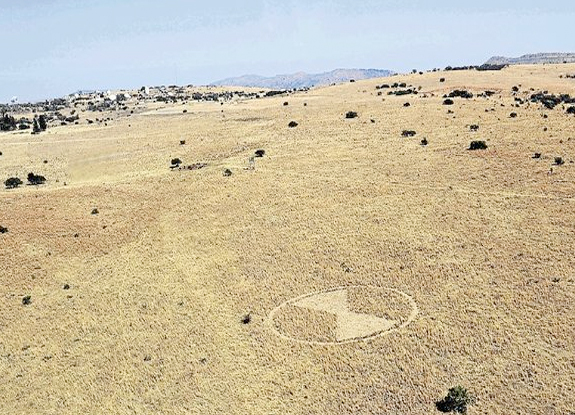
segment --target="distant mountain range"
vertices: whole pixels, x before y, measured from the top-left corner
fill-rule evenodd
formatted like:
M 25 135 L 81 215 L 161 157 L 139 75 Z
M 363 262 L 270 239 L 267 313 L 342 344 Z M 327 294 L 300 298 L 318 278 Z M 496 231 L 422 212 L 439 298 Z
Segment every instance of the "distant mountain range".
M 266 77 L 255 75 L 246 75 L 238 77 L 229 78 L 214 82 L 210 85 L 219 86 L 231 86 L 256 87 L 274 89 L 284 89 L 303 88 L 324 85 L 328 85 L 335 83 L 349 82 L 351 80 L 358 80 L 391 76 L 395 73 L 389 70 L 373 69 L 338 69 L 328 72 L 313 74 L 309 74 L 302 72 L 291 74 L 278 75 L 271 77 Z
M 514 58 L 498 56 L 491 57 L 486 63 L 491 65 L 510 64 L 532 64 L 555 63 L 575 63 L 575 53 L 538 53 L 534 54 L 529 54 Z

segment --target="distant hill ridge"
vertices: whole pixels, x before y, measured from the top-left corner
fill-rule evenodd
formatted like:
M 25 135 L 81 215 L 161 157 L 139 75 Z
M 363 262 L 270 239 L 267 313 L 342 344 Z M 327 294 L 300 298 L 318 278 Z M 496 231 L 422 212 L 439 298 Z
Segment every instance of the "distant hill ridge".
M 219 86 L 232 86 L 257 87 L 275 89 L 285 89 L 302 88 L 346 82 L 353 80 L 358 80 L 392 76 L 395 73 L 389 70 L 373 69 L 338 69 L 328 72 L 313 74 L 309 74 L 302 72 L 265 77 L 257 75 L 245 75 L 238 77 L 229 78 L 214 82 L 210 85 Z
M 575 63 L 575 53 L 537 53 L 535 54 L 527 54 L 516 58 L 512 58 L 500 56 L 491 57 L 485 64 L 524 64 L 563 63 Z

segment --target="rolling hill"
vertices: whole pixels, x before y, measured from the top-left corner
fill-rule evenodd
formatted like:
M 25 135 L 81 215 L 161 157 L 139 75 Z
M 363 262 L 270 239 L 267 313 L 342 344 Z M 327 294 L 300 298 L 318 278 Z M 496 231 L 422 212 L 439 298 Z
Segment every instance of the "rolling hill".
M 394 73 L 390 70 L 372 69 L 338 69 L 328 72 L 313 74 L 308 74 L 304 72 L 299 72 L 291 74 L 286 74 L 267 77 L 256 75 L 245 75 L 238 77 L 229 78 L 214 82 L 210 85 L 219 86 L 233 86 L 256 87 L 275 89 L 294 89 L 325 85 L 336 84 L 353 80 L 359 80 L 384 77 L 390 76 Z

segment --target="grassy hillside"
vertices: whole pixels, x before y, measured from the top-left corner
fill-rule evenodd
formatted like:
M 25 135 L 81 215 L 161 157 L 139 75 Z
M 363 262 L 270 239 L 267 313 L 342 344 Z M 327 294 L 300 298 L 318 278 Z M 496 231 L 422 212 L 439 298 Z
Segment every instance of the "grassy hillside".
M 468 413 L 524 413 L 566 414 L 574 411 L 575 365 L 575 116 L 566 114 L 567 104 L 548 109 L 527 99 L 538 90 L 575 95 L 575 81 L 562 75 L 575 73 L 575 65 L 524 66 L 492 72 L 464 71 L 430 73 L 362 81 L 285 96 L 228 102 L 196 102 L 185 104 L 147 103 L 131 116 L 109 113 L 110 122 L 53 127 L 38 136 L 23 132 L 0 133 L 0 178 L 44 174 L 47 184 L 0 191 L 0 224 L 8 229 L 0 238 L 0 413 L 253 414 L 430 414 L 452 386 L 463 385 L 476 399 Z M 395 89 L 375 87 L 396 82 L 421 88 L 418 94 L 386 95 Z M 462 88 L 474 94 L 472 99 L 453 97 L 454 105 L 443 105 L 443 95 Z M 207 163 L 201 170 L 169 169 L 172 158 L 181 158 L 182 166 Z M 473 140 L 487 143 L 487 150 L 467 150 Z M 251 170 L 249 159 L 257 149 L 265 149 L 265 157 L 255 158 Z M 403 129 L 417 132 L 413 137 L 402 137 Z M 346 119 L 347 111 L 356 111 L 359 117 Z M 477 96 L 487 90 L 495 93 L 489 97 Z M 559 155 L 566 163 L 554 165 Z

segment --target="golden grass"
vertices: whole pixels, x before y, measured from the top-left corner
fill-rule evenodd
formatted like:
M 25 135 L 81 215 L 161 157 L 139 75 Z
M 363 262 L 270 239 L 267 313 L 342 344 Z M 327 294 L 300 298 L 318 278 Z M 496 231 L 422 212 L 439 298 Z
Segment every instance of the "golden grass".
M 435 413 L 434 402 L 459 383 L 478 398 L 470 413 L 529 413 L 564 414 L 575 411 L 575 212 L 575 119 L 559 108 L 543 111 L 538 104 L 513 108 L 512 85 L 575 95 L 575 82 L 558 75 L 575 72 L 575 65 L 514 66 L 499 72 L 446 72 L 363 81 L 280 97 L 225 104 L 149 105 L 142 114 L 112 119 L 107 126 L 93 124 L 52 128 L 39 135 L 8 133 L 0 135 L 0 177 L 25 176 L 30 170 L 49 179 L 44 187 L 0 190 L 0 224 L 10 229 L 0 237 L 0 413 L 309 414 Z M 412 295 L 420 312 L 411 324 L 388 335 L 363 342 L 324 346 L 293 342 L 278 336 L 267 323 L 270 311 L 292 298 L 344 285 L 381 286 Z M 399 80 L 418 86 L 429 98 L 378 96 L 374 86 Z M 442 106 L 442 95 L 456 88 L 499 91 L 491 98 L 455 99 L 455 106 Z M 326 320 L 302 319 L 293 330 L 311 338 L 327 335 Z M 208 167 L 195 171 L 169 171 L 168 164 L 174 156 L 188 164 L 207 161 Z M 243 169 L 256 148 L 267 150 L 252 172 Z M 465 150 L 473 139 L 487 140 L 488 150 L 472 152 Z M 554 156 L 568 161 L 548 175 Z M 418 131 L 414 138 L 401 138 L 404 128 Z M 345 120 L 344 113 L 357 110 L 359 119 Z M 251 324 L 241 324 L 241 316 L 251 312 Z M 31 294 L 32 304 L 23 307 L 22 296 Z M 469 132 L 468 124 L 480 124 L 479 132 Z M 299 122 L 298 128 L 286 128 L 291 119 Z M 540 160 L 530 159 L 534 151 L 544 154 Z M 231 178 L 221 175 L 225 167 L 233 171 Z M 430 142 L 426 148 L 418 144 L 424 136 Z

